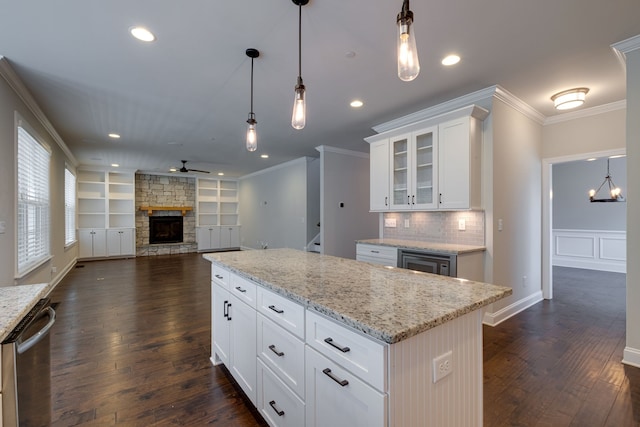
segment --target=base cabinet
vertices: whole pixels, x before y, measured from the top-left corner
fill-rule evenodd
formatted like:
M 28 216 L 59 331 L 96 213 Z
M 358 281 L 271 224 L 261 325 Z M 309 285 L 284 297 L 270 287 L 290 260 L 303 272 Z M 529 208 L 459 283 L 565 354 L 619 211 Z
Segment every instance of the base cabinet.
M 305 360 L 306 366 L 306 421 L 305 426 L 310 427 L 340 426 L 361 427 L 382 427 L 387 426 L 387 395 L 379 392 L 359 379 L 359 378 L 309 347 L 307 347 Z
M 78 229 L 79 245 L 79 253 L 78 257 L 82 259 L 87 258 L 107 257 L 106 234 L 106 229 Z
M 135 229 L 107 229 L 107 256 L 112 257 L 132 256 L 135 255 Z
M 219 249 L 240 248 L 240 226 L 234 225 L 236 226 L 205 226 L 197 227 L 196 231 L 197 239 L 198 251 L 217 250 Z
M 304 426 L 305 418 L 305 403 L 281 380 L 260 360 L 258 360 L 258 376 L 257 380 L 258 394 L 258 398 L 257 409 L 270 426 L 275 427 L 297 427 Z

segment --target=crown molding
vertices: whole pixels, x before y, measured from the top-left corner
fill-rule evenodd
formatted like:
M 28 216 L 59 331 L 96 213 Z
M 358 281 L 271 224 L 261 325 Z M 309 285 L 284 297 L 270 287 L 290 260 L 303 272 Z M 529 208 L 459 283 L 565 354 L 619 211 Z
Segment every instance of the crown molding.
M 626 109 L 627 100 L 622 100 L 577 111 L 565 113 L 559 115 L 547 117 L 544 121 L 544 126 L 550 125 L 563 122 L 570 121 L 581 118 L 593 116 L 619 110 Z
M 10 64 L 6 57 L 0 55 L 0 74 L 8 84 L 23 102 L 49 134 L 68 158 L 68 159 L 76 168 L 78 165 L 78 161 L 69 149 L 39 106 L 20 78 Z
M 493 88 L 495 88 L 494 98 L 498 99 L 521 113 L 532 120 L 540 124 L 544 124 L 545 117 L 544 115 L 505 89 L 498 85 Z
M 369 159 L 369 153 L 350 150 L 343 149 L 335 147 L 325 145 L 321 145 L 314 148 L 319 152 L 330 152 L 340 154 L 353 156 L 362 158 Z
M 270 172 L 288 167 L 300 163 L 306 163 L 312 160 L 317 160 L 317 158 L 307 157 L 305 156 L 272 166 L 237 178 L 238 180 L 242 180 L 250 178 L 264 174 Z
M 638 49 L 640 49 L 640 35 L 636 35 L 625 40 L 612 44 L 611 47 L 618 53 L 622 55 L 622 59 L 628 53 Z

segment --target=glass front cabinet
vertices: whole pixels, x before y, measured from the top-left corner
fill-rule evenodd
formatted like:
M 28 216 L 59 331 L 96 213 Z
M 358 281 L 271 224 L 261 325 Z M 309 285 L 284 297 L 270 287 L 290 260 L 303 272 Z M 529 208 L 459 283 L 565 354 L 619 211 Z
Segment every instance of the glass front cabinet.
M 437 190 L 435 186 L 437 173 L 436 166 L 433 160 L 437 157 L 436 146 L 438 127 L 434 126 L 423 130 L 398 136 L 390 139 L 391 185 L 391 210 L 421 210 L 437 208 Z

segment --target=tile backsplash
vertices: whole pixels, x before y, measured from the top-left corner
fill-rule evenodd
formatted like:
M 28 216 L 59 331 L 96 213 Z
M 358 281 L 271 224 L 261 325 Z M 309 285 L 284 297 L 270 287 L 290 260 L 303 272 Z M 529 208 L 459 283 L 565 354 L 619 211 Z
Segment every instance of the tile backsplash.
M 395 227 L 384 227 L 382 237 L 396 239 L 472 245 L 485 245 L 485 218 L 484 211 L 456 211 L 454 212 L 396 212 L 383 214 L 385 220 L 395 220 Z M 464 221 L 464 230 L 459 230 L 461 221 Z

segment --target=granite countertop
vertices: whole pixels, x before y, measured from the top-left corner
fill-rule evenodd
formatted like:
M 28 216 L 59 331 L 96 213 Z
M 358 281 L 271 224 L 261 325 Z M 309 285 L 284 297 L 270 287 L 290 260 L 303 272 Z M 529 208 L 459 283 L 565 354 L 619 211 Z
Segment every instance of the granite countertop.
M 493 285 L 391 267 L 385 267 L 353 260 L 288 249 L 258 250 L 204 254 L 203 257 L 286 297 L 387 343 L 395 343 L 487 305 L 512 294 L 512 289 Z
M 483 251 L 487 250 L 485 246 L 467 245 L 442 243 L 422 241 L 417 241 L 394 239 L 366 239 L 362 240 L 357 240 L 356 243 L 372 244 L 376 245 L 389 246 L 393 247 L 411 249 L 423 251 L 444 253 L 457 255 L 474 252 Z
M 0 287 L 0 342 L 4 340 L 20 321 L 47 292 L 48 284 L 37 284 L 33 285 L 27 285 Z

